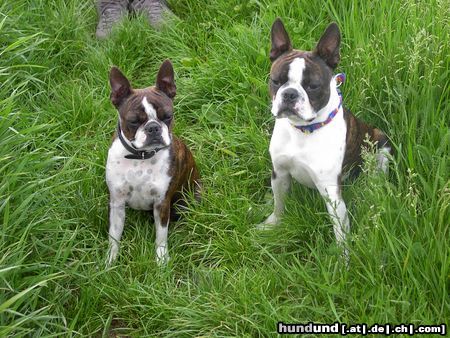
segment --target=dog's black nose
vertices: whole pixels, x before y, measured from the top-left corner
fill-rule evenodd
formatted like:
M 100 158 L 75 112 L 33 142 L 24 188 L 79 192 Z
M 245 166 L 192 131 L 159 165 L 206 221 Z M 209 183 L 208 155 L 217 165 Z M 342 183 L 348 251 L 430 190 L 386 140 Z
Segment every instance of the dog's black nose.
M 157 135 L 161 133 L 161 126 L 156 122 L 152 122 L 145 126 L 145 128 L 146 132 L 150 134 L 157 134 Z
M 289 88 L 285 90 L 284 91 L 282 94 L 283 100 L 287 102 L 292 102 L 296 100 L 299 96 L 299 92 L 295 89 L 293 88 Z

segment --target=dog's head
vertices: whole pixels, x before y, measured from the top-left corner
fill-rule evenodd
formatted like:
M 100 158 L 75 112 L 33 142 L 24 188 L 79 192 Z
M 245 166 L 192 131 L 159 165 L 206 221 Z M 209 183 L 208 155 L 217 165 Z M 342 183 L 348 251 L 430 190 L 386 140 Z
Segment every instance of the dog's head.
M 174 73 L 172 65 L 169 60 L 165 60 L 161 65 L 158 73 L 155 86 L 142 89 L 133 89 L 128 80 L 117 67 L 112 67 L 110 72 L 111 100 L 119 113 L 121 129 L 124 135 L 136 149 L 143 150 L 148 150 L 170 145 L 172 140 L 173 110 L 173 99 L 176 94 L 176 86 L 174 80 Z
M 320 39 L 314 51 L 303 51 L 293 49 L 287 32 L 281 20 L 277 18 L 271 27 L 271 45 L 270 57 L 272 64 L 270 75 L 270 94 L 272 98 L 272 114 L 278 118 L 288 118 L 293 122 L 302 124 L 311 122 L 318 116 L 319 112 L 327 106 L 330 101 L 330 93 L 334 85 L 333 71 L 338 65 L 340 58 L 339 48 L 340 44 L 340 32 L 338 26 L 334 23 L 330 24 Z

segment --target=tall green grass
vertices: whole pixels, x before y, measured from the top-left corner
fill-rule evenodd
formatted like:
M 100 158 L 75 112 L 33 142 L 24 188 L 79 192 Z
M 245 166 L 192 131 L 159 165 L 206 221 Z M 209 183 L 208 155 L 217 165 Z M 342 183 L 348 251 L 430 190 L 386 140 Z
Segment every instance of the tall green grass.
M 94 1 L 18 1 L 0 3 L 0 336 L 106 336 L 116 334 L 136 336 L 275 336 L 277 322 L 313 322 L 449 324 L 449 120 L 449 31 L 448 1 L 326 1 L 313 5 L 308 1 L 201 1 L 189 0 L 169 1 L 178 17 L 160 31 L 151 30 L 143 16 L 124 21 L 105 42 L 94 39 L 96 17 Z M 272 127 L 267 86 L 270 23 L 282 16 L 296 48 L 311 50 L 329 22 L 336 21 L 343 32 L 342 61 L 338 70 L 347 73 L 347 82 L 343 88 L 345 103 L 358 116 L 384 130 L 392 139 L 396 152 L 388 181 L 374 171 L 370 154 L 364 175 L 347 185 L 344 194 L 351 216 L 350 263 L 348 270 L 343 266 L 336 249 L 331 223 L 319 194 L 295 184 L 281 226 L 275 231 L 260 233 L 253 228 L 271 212 L 269 141 Z M 169 57 L 174 63 L 178 91 L 175 101 L 176 131 L 194 152 L 206 188 L 201 203 L 192 203 L 181 221 L 170 226 L 169 245 L 172 259 L 165 269 L 155 264 L 153 227 L 144 213 L 128 211 L 119 260 L 111 270 L 103 267 L 107 248 L 108 198 L 104 177 L 104 162 L 118 115 L 109 102 L 108 71 L 111 65 L 119 65 L 137 87 L 153 84 L 160 62 Z

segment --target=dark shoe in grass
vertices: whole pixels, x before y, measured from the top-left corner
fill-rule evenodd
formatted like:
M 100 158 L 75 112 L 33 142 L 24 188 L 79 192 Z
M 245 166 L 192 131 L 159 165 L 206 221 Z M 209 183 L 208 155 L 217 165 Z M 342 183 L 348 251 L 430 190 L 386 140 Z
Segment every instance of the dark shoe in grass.
M 173 14 L 168 7 L 166 2 L 163 0 L 133 0 L 130 4 L 130 8 L 133 12 L 138 13 L 143 13 L 147 15 L 150 25 L 155 28 L 159 27 L 163 21 L 165 15 L 169 14 Z
M 97 38 L 102 39 L 106 38 L 110 33 L 112 29 L 113 25 L 120 21 L 128 12 L 128 0 L 98 0 L 98 7 L 99 21 L 97 27 L 96 34 Z

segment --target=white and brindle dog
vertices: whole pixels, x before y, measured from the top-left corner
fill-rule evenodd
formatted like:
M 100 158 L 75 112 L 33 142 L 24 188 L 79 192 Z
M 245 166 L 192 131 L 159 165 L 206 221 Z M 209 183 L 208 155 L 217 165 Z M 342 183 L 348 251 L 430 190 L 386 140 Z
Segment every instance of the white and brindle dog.
M 166 60 L 161 64 L 156 81 L 156 85 L 142 89 L 133 89 L 128 80 L 115 66 L 110 71 L 111 101 L 118 111 L 118 126 L 113 142 L 109 150 L 106 168 L 106 179 L 110 195 L 109 251 L 106 265 L 111 265 L 116 259 L 119 249 L 119 244 L 124 227 L 126 205 L 134 209 L 152 211 L 154 217 L 156 232 L 156 259 L 159 264 L 165 264 L 169 258 L 167 246 L 169 219 L 175 215 L 172 209 L 175 203 L 182 202 L 182 192 L 186 189 L 194 189 L 198 198 L 200 193 L 199 177 L 193 156 L 185 144 L 172 133 L 174 117 L 173 101 L 176 91 L 173 68 L 170 61 Z
M 273 165 L 271 184 L 274 196 L 274 211 L 260 227 L 269 228 L 279 222 L 285 206 L 284 200 L 290 186 L 291 178 L 308 187 L 316 188 L 325 200 L 327 209 L 334 225 L 334 232 L 338 243 L 342 245 L 349 230 L 349 221 L 346 206 L 341 194 L 341 178 L 344 171 L 357 172 L 361 161 L 361 151 L 366 138 L 377 145 L 377 158 L 380 169 L 386 172 L 388 168 L 388 155 L 391 151 L 387 138 L 383 132 L 364 123 L 343 107 L 341 95 L 337 87 L 342 82 L 342 74 L 334 75 L 333 71 L 337 66 L 340 59 L 340 31 L 335 23 L 329 25 L 313 51 L 302 51 L 293 49 L 289 37 L 281 20 L 277 18 L 272 27 L 270 58 L 272 62 L 270 77 L 270 93 L 272 100 L 272 113 L 276 118 L 275 124 L 270 144 L 270 153 Z

